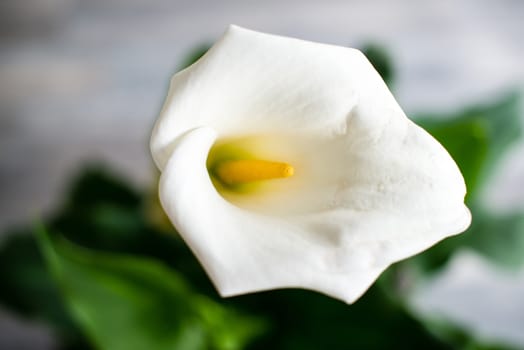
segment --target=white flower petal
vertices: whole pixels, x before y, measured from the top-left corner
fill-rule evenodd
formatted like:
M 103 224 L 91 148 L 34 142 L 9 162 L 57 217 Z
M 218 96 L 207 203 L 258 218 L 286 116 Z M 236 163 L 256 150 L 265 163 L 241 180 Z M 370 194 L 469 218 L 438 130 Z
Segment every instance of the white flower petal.
M 232 205 L 221 197 L 216 191 L 207 175 L 206 160 L 208 152 L 216 137 L 212 129 L 198 128 L 183 136 L 167 164 L 161 176 L 160 187 L 160 196 L 161 202 L 168 215 L 201 262 L 221 294 L 227 296 L 262 290 L 287 287 L 307 288 L 316 290 L 350 302 L 356 299 L 372 282 L 386 266 L 374 266 L 365 270 L 337 271 L 338 263 L 331 244 L 326 244 L 321 232 L 308 231 L 295 222 L 248 212 Z M 348 257 L 358 264 L 362 263 L 359 257 Z
M 220 293 L 225 296 L 275 288 L 292 287 L 312 289 L 349 302 L 356 300 L 389 264 L 422 251 L 445 237 L 461 232 L 470 224 L 471 216 L 463 201 L 466 190 L 461 174 L 450 156 L 431 136 L 407 119 L 376 72 L 364 57 L 354 50 L 267 35 L 233 27 L 201 61 L 175 76 L 163 111 L 154 131 L 151 144 L 154 158 L 162 171 L 160 191 L 161 201 L 170 219 L 204 266 Z M 265 151 L 271 160 L 293 161 L 297 173 L 293 178 L 271 182 L 262 193 L 233 196 L 217 192 L 209 177 L 206 162 L 209 150 L 218 137 L 255 134 L 273 135 Z
M 212 127 L 221 138 L 237 135 L 308 132 L 325 135 L 338 134 L 346 129 L 348 116 L 357 108 L 357 116 L 362 117 L 361 124 L 371 126 L 379 137 L 383 125 L 387 124 L 391 116 L 404 114 L 378 74 L 359 50 L 310 42 L 260 33 L 232 26 L 220 40 L 196 63 L 173 77 L 168 95 L 159 119 L 156 124 L 151 141 L 152 154 L 157 165 L 162 169 L 172 150 L 174 140 L 188 130 L 202 126 Z
M 387 266 L 393 262 L 419 252 L 443 238 L 467 227 L 470 215 L 464 205 L 451 217 L 424 215 L 420 217 L 409 217 L 418 211 L 418 204 L 427 202 L 426 198 L 416 201 L 411 207 L 393 208 L 386 205 L 382 209 L 365 211 L 343 208 L 338 208 L 304 216 L 272 217 L 246 211 L 231 204 L 216 192 L 207 174 L 206 163 L 207 154 L 216 137 L 215 131 L 207 128 L 199 128 L 188 133 L 180 140 L 162 174 L 160 189 L 161 202 L 168 215 L 201 262 L 222 295 L 227 296 L 276 288 L 293 287 L 312 289 L 343 300 L 350 303 L 360 296 Z M 384 201 L 390 201 L 390 197 L 385 196 Z M 437 205 L 430 208 L 444 209 Z

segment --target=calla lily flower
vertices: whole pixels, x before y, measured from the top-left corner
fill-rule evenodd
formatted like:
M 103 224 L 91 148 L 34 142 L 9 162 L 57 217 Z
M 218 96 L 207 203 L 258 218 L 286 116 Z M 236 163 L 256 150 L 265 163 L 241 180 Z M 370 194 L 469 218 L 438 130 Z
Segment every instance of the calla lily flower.
M 220 40 L 198 61 L 173 77 L 168 95 L 152 135 L 151 144 L 152 155 L 161 173 L 159 190 L 161 203 L 169 218 L 201 263 L 222 297 L 278 288 L 302 288 L 314 290 L 352 304 L 390 264 L 418 253 L 447 237 L 464 231 L 470 224 L 470 212 L 464 204 L 465 184 L 458 167 L 443 147 L 426 132 L 407 118 L 379 75 L 361 52 L 357 50 L 271 35 L 231 26 Z

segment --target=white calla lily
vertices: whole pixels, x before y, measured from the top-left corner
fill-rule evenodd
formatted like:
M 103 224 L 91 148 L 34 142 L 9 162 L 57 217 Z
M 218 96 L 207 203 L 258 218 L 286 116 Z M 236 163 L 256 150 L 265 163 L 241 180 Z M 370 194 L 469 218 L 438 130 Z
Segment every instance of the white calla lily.
M 464 204 L 465 184 L 458 167 L 440 144 L 406 117 L 374 68 L 358 50 L 269 35 L 232 26 L 221 39 L 197 62 L 173 77 L 168 97 L 153 132 L 151 143 L 153 158 L 161 171 L 160 198 L 167 215 L 203 265 L 221 295 L 228 296 L 276 288 L 295 287 L 315 290 L 350 303 L 356 300 L 390 264 L 420 252 L 446 237 L 464 231 L 470 224 L 470 213 Z

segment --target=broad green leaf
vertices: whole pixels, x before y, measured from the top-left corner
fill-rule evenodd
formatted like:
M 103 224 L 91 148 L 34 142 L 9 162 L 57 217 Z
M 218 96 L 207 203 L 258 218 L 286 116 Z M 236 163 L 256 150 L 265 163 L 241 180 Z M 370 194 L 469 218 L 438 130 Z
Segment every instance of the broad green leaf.
M 182 278 L 173 271 L 155 261 L 128 256 L 96 252 L 78 247 L 62 239 L 52 239 L 41 229 L 37 235 L 46 260 L 63 293 L 67 304 L 73 316 L 96 346 L 101 349 L 119 350 L 148 349 L 241 349 L 255 335 L 261 331 L 261 322 L 253 318 L 247 317 L 225 308 L 204 297 L 193 293 Z

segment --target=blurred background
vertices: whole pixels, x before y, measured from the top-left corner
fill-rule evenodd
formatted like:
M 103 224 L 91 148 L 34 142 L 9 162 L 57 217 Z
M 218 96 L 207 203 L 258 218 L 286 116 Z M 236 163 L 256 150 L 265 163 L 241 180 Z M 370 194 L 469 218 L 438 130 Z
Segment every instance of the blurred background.
M 494 104 L 509 94 L 520 94 L 524 80 L 524 2 L 517 0 L 446 0 L 427 2 L 412 0 L 343 1 L 269 0 L 262 2 L 233 0 L 225 1 L 111 0 L 3 0 L 0 6 L 0 243 L 15 232 L 11 229 L 52 215 L 67 197 L 70 180 L 82 172 L 86 164 L 101 164 L 134 187 L 145 191 L 154 186 L 155 173 L 148 149 L 149 135 L 166 93 L 170 76 L 182 66 L 190 53 L 220 37 L 230 23 L 260 31 L 356 48 L 380 47 L 391 61 L 394 73 L 390 86 L 407 115 L 448 119 L 469 108 Z M 424 279 L 411 294 L 408 306 L 431 318 L 448 319 L 466 329 L 477 338 L 524 349 L 524 269 L 518 266 L 508 269 L 495 264 L 473 250 L 461 249 L 444 268 L 430 278 Z M 497 169 L 476 196 L 481 204 L 495 214 L 524 210 L 524 141 L 512 142 L 497 159 Z M 0 349 L 53 349 L 57 347 L 56 333 L 41 319 L 22 317 L 6 306 L 0 308 Z M 524 224 L 518 227 L 520 242 L 524 242 Z M 524 121 L 524 114 L 515 114 L 521 126 Z M 472 147 L 468 149 L 473 156 L 479 151 Z

